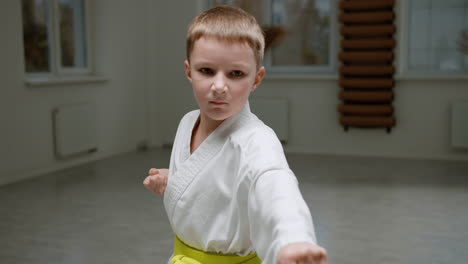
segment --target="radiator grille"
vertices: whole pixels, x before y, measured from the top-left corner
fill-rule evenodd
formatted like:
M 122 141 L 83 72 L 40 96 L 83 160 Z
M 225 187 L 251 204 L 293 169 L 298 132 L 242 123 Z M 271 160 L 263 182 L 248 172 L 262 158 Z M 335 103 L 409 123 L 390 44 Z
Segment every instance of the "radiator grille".
M 288 141 L 288 126 L 289 128 L 288 119 L 289 114 L 288 111 L 288 101 L 285 99 L 258 98 L 257 98 L 251 98 L 250 101 L 250 105 L 253 113 L 255 113 L 263 122 L 274 130 L 278 137 L 280 141 L 285 145 Z
M 96 113 L 94 105 L 87 103 L 82 104 L 76 104 L 56 107 L 52 112 L 53 122 L 54 152 L 56 157 L 60 159 L 96 152 L 97 150 L 96 123 Z
M 451 143 L 452 147 L 457 148 L 468 148 L 468 101 L 463 102 L 457 102 L 452 104 L 451 119 Z

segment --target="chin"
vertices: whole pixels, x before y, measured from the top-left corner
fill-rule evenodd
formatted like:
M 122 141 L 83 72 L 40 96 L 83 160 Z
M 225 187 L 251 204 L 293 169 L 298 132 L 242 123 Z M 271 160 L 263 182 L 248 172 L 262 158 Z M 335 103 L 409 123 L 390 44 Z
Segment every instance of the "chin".
M 231 111 L 227 109 L 213 109 L 207 108 L 209 109 L 203 109 L 206 111 L 203 111 L 206 117 L 210 118 L 212 120 L 218 121 L 222 121 L 230 117 L 234 114 L 233 111 Z
M 233 115 L 229 113 L 224 113 L 220 114 L 222 113 L 216 114 L 210 113 L 206 115 L 210 118 L 210 119 L 218 121 L 222 121 L 227 119 Z

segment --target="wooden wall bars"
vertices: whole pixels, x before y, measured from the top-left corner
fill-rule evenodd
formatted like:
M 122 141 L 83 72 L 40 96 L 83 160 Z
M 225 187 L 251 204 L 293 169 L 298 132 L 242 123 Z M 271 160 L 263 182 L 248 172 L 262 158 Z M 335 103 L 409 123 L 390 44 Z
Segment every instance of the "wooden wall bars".
M 394 110 L 392 104 L 394 96 L 394 74 L 395 70 L 393 65 L 395 41 L 394 36 L 396 29 L 394 23 L 394 0 L 341 0 L 339 4 L 340 13 L 339 17 L 341 38 L 341 50 L 339 54 L 339 59 L 341 63 L 339 70 L 340 75 L 339 84 L 341 88 L 339 98 L 342 103 L 337 107 L 341 115 L 340 122 L 346 132 L 350 127 L 369 128 L 385 128 L 389 133 L 395 124 Z

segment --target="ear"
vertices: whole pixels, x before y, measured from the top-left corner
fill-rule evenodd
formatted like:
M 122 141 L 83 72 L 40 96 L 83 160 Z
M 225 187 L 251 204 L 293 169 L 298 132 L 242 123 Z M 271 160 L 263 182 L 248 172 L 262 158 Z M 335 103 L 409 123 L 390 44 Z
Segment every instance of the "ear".
M 254 91 L 261 83 L 265 75 L 266 71 L 264 67 L 262 66 L 257 72 L 255 78 L 254 84 L 252 88 L 252 91 Z
M 191 73 L 190 69 L 190 65 L 187 59 L 186 61 L 185 59 L 184 63 L 185 73 L 187 78 L 191 83 L 192 81 Z

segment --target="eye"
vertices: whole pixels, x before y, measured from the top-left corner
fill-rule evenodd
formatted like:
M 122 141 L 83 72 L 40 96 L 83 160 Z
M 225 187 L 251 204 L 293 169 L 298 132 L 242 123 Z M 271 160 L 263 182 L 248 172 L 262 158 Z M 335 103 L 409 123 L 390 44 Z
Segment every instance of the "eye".
M 244 76 L 244 73 L 242 71 L 238 70 L 233 70 L 235 71 L 231 71 L 230 75 L 234 77 L 239 77 Z
M 198 70 L 200 71 L 200 72 L 207 75 L 211 75 L 215 72 L 210 68 L 202 68 Z

